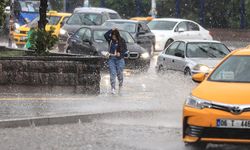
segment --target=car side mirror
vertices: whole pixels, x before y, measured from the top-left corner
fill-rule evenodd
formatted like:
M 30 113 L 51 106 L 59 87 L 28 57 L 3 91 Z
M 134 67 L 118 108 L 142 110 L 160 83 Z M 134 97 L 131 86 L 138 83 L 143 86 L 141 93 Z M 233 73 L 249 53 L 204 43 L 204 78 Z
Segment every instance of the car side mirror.
M 74 34 L 74 32 L 69 32 L 69 34 L 68 32 L 69 36 L 73 36 Z
M 65 24 L 63 20 L 60 24 L 61 29 L 64 25 Z
M 205 81 L 206 75 L 205 73 L 196 73 L 198 74 L 194 74 L 192 77 L 192 79 L 194 82 L 201 83 L 204 79 Z
M 185 29 L 183 28 L 179 28 L 178 31 L 180 33 L 185 31 Z

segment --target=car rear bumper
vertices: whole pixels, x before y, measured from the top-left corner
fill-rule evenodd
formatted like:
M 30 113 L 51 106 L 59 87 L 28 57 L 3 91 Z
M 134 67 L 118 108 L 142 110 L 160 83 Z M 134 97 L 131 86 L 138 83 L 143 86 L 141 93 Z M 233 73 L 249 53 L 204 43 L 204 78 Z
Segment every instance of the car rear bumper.
M 250 143 L 250 129 L 236 128 L 227 128 L 217 127 L 217 119 L 226 119 L 245 120 L 249 120 L 250 116 L 250 113 L 248 112 L 243 113 L 239 115 L 234 115 L 229 112 L 221 111 L 223 110 L 207 109 L 201 109 L 203 110 L 187 107 L 185 105 L 183 112 L 183 138 L 184 142 L 190 143 L 199 142 L 207 142 L 216 143 L 220 142 L 225 143 Z

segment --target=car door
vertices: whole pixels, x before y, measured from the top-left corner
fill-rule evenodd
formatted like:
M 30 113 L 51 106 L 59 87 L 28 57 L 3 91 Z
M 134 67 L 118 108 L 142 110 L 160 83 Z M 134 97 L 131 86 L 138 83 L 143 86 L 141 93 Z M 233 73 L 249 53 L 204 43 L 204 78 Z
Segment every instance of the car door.
M 191 22 L 187 22 L 187 26 L 188 30 L 187 32 L 189 33 L 191 39 L 201 39 L 202 37 L 199 26 L 198 24 Z
M 167 71 L 167 69 L 171 70 L 175 69 L 174 66 L 175 55 L 174 57 L 175 53 L 175 51 L 178 47 L 180 43 L 179 41 L 175 41 L 177 42 L 173 42 L 165 51 L 164 53 L 163 51 L 163 65 L 164 69 L 166 69 Z
M 147 41 L 146 42 L 150 45 L 147 45 L 151 48 L 149 49 L 152 50 L 155 48 L 153 47 L 155 43 L 155 36 L 151 31 L 148 26 L 144 23 L 141 23 L 142 27 L 145 31 L 145 32 L 147 39 L 146 38 Z
M 86 29 L 86 30 L 81 39 L 81 42 L 79 42 L 79 46 L 80 54 L 91 55 L 93 55 L 92 40 L 92 33 L 90 29 Z
M 149 51 L 151 47 L 149 46 L 151 46 L 150 41 L 147 35 L 148 35 L 146 30 L 143 28 L 142 23 L 138 23 L 137 25 L 136 34 L 137 32 L 136 37 L 137 43 L 144 48 Z
M 174 50 L 174 55 L 172 59 L 173 67 L 173 69 L 179 71 L 183 71 L 186 63 L 185 61 L 185 57 L 184 53 L 186 48 L 186 44 L 184 42 L 180 42 L 179 46 Z
M 189 39 L 190 37 L 189 33 L 187 32 L 188 30 L 187 26 L 186 21 L 183 21 L 179 23 L 174 30 L 174 38 L 173 36 L 174 40 L 186 39 Z

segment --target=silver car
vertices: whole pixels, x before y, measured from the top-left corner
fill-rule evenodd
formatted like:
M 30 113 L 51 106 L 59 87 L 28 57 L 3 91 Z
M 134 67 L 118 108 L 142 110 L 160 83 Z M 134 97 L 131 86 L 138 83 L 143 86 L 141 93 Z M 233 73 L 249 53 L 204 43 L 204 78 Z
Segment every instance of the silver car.
M 156 68 L 158 72 L 160 72 L 166 70 L 173 70 L 180 71 L 184 72 L 185 75 L 190 75 L 198 73 L 207 73 L 213 69 L 226 55 L 230 53 L 230 51 L 225 45 L 218 41 L 200 40 L 183 40 L 179 41 L 176 41 L 171 44 L 158 56 Z

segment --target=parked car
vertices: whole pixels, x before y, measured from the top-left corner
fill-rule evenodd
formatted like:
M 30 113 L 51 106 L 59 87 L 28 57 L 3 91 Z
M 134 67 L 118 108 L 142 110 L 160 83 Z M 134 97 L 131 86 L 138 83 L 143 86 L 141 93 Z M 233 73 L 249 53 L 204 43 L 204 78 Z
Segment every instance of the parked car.
M 107 52 L 109 51 L 109 47 L 104 35 L 109 29 L 108 28 L 100 27 L 88 26 L 90 27 L 83 27 L 76 31 L 74 35 L 69 38 L 67 52 L 70 53 L 87 55 L 102 56 L 103 56 L 103 52 Z M 126 68 L 131 69 L 139 69 L 146 70 L 149 68 L 150 64 L 150 56 L 148 52 L 143 48 L 137 44 L 135 42 L 131 35 L 128 32 L 120 30 L 120 33 L 122 37 L 126 41 L 129 54 L 128 58 L 125 59 L 126 63 Z
M 250 48 L 246 48 L 241 50 L 236 50 L 222 60 L 220 64 L 208 75 L 201 73 L 193 75 L 193 80 L 197 82 L 203 82 L 192 91 L 191 95 L 187 98 L 183 108 L 183 139 L 186 145 L 200 150 L 205 148 L 207 143 L 250 143 L 250 101 L 249 103 L 250 96 L 249 92 L 250 86 Z
M 71 35 L 81 27 L 84 26 L 101 26 L 106 20 L 113 19 L 119 19 L 121 18 L 119 14 L 115 11 L 110 9 L 102 8 L 88 7 L 85 7 L 81 8 L 77 8 L 75 9 L 73 14 L 64 24 L 60 31 L 59 38 L 59 42 L 58 47 L 59 51 L 64 51 L 64 50 L 67 46 L 67 41 L 70 36 Z
M 209 31 L 205 29 L 197 23 L 193 21 L 189 20 L 182 19 L 168 18 L 162 18 L 160 19 L 155 19 L 148 23 L 148 25 L 152 32 L 155 34 L 156 38 L 156 49 L 157 51 L 161 51 L 165 49 L 168 45 L 174 41 L 178 40 L 187 39 L 193 39 L 208 40 L 212 40 L 212 36 L 210 35 Z
M 155 47 L 155 36 L 150 30 L 148 26 L 144 23 L 140 21 L 127 20 L 123 19 L 115 19 L 113 20 L 107 20 L 103 25 L 103 26 L 110 27 L 116 27 L 126 31 L 130 33 L 137 43 L 144 48 L 147 49 L 150 54 L 153 54 Z
M 160 71 L 169 70 L 173 70 L 180 71 L 184 72 L 185 75 L 192 75 L 198 73 L 206 73 L 213 69 L 216 65 L 222 59 L 227 55 L 231 52 L 230 51 L 225 45 L 220 42 L 216 41 L 200 40 L 179 40 L 181 41 L 176 41 L 171 44 L 158 56 L 156 68 L 158 72 Z
M 47 17 L 48 23 L 46 26 L 46 31 L 52 30 L 51 29 L 51 27 L 55 29 L 54 30 L 53 34 L 57 36 L 59 35 L 59 32 L 61 27 L 61 23 L 66 19 L 70 17 L 72 15 L 69 13 L 59 13 L 55 11 L 51 11 L 47 13 Z M 40 17 L 38 17 L 34 19 L 34 20 L 27 24 L 22 26 L 15 30 L 14 34 L 14 39 L 18 47 L 24 47 L 27 41 L 27 37 L 29 30 L 30 32 L 31 27 L 33 27 L 37 26 L 38 22 Z

